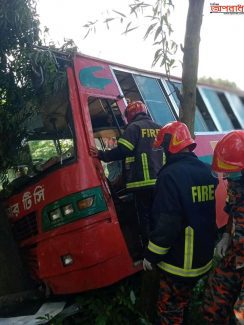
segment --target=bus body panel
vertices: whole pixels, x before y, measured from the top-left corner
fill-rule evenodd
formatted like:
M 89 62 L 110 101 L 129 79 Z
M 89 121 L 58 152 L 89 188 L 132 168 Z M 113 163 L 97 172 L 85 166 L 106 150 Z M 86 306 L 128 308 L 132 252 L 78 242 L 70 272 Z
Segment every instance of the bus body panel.
M 88 121 L 83 119 L 85 115 L 81 109 L 72 69 L 68 69 L 68 74 L 70 90 L 70 100 L 75 118 L 74 122 L 77 135 L 77 162 L 49 173 L 39 182 L 26 188 L 22 193 L 12 196 L 9 200 L 9 206 L 10 218 L 13 223 L 29 215 L 35 214 L 38 228 L 38 235 L 23 240 L 20 245 L 33 276 L 45 282 L 55 294 L 79 292 L 107 285 L 138 271 L 138 267 L 134 267 L 119 226 L 113 202 L 101 164 L 98 159 L 90 156 L 86 132 L 87 128 L 83 125 L 89 125 Z M 74 193 L 92 188 L 101 186 L 107 207 L 107 211 L 78 220 L 44 232 L 42 228 L 42 212 L 46 206 Z M 75 257 L 72 265 L 64 267 L 60 258 L 71 253 Z M 70 286 L 64 279 L 69 278 Z M 86 100 L 87 95 L 79 98 Z
M 76 271 L 66 273 L 49 278 L 45 279 L 45 282 L 50 289 L 56 294 L 61 294 L 74 293 L 81 292 L 93 289 L 104 287 L 114 283 L 141 270 L 141 266 L 139 265 L 131 268 L 131 261 L 128 255 L 119 255 L 100 263 L 93 267 L 89 268 L 82 268 Z
M 77 82 L 79 93 L 90 94 L 94 96 L 113 96 L 117 97 L 120 93 L 119 94 L 118 88 L 115 82 L 109 66 L 107 63 L 104 63 L 100 60 L 92 60 L 88 58 L 82 58 L 79 56 L 74 57 L 74 64 L 75 74 Z
M 96 220 L 93 216 L 94 222 L 87 226 L 79 226 L 78 224 L 74 230 L 51 238 L 39 243 L 39 258 L 40 276 L 56 294 L 61 294 L 70 293 L 92 289 L 104 286 L 119 280 L 126 274 L 127 276 L 139 269 L 133 266 L 129 255 L 117 221 L 109 219 L 107 214 L 100 220 Z M 64 267 L 61 260 L 61 256 L 71 255 L 73 261 L 72 265 Z
M 101 162 L 93 156 L 90 149 L 95 146 L 95 142 L 88 103 L 90 97 L 115 100 L 124 120 L 123 115 L 126 105 L 119 83 L 114 73 L 112 73 L 111 63 L 77 54 L 73 61 L 73 67 L 67 68 L 69 91 L 69 98 L 73 119 L 75 134 L 76 159 L 69 162 L 69 164 L 48 170 L 42 177 L 25 187 L 18 193 L 11 196 L 7 202 L 8 211 L 13 228 L 20 225 L 22 239 L 19 241 L 20 249 L 33 277 L 45 283 L 56 294 L 65 294 L 85 291 L 109 285 L 142 269 L 142 265 L 134 262 L 129 251 L 122 229 L 108 183 Z M 52 211 L 56 209 L 62 209 L 63 205 L 67 205 L 72 201 L 76 209 L 80 201 L 88 197 L 101 203 L 101 209 L 94 203 L 93 210 L 87 207 L 88 215 L 83 211 L 78 211 L 74 217 L 55 224 L 48 220 Z M 222 138 L 224 133 L 206 133 L 196 135 L 197 146 L 195 152 L 202 161 L 210 164 L 214 147 L 218 140 Z M 226 196 L 226 189 L 223 180 L 216 190 L 217 202 L 217 222 L 219 228 L 227 223 L 227 216 L 223 210 Z M 20 223 L 24 220 L 27 224 L 31 222 L 30 230 Z M 65 258 L 70 264 L 64 265 Z M 30 232 L 26 236 L 25 231 Z
M 138 267 L 134 267 L 121 232 L 111 197 L 106 203 L 108 208 L 105 211 L 71 222 L 44 232 L 42 228 L 42 222 L 43 217 L 41 214 L 45 206 L 58 201 L 63 197 L 68 196 L 76 192 L 82 192 L 82 189 L 90 188 L 99 185 L 97 182 L 86 181 L 90 178 L 85 177 L 80 170 L 81 164 L 76 163 L 58 170 L 49 175 L 40 182 L 32 186 L 26 188 L 24 193 L 18 194 L 10 199 L 11 219 L 12 223 L 34 213 L 38 222 L 38 234 L 21 242 L 21 249 L 34 277 L 47 283 L 54 293 L 58 294 L 78 292 L 103 286 L 114 282 L 114 277 L 118 280 L 137 271 Z M 62 256 L 68 256 L 70 253 L 73 259 L 72 265 L 66 266 L 62 265 Z M 26 193 L 30 193 L 28 201 L 27 210 L 24 198 Z M 61 279 L 68 278 L 70 285 L 69 290 L 67 287 L 67 282 Z M 19 207 L 19 215 L 14 207 L 17 203 Z M 40 187 L 42 191 L 42 196 L 36 191 Z M 90 163 L 89 176 L 91 176 L 92 165 Z M 121 264 L 119 269 L 117 269 L 119 259 Z M 40 202 L 36 202 L 38 193 Z

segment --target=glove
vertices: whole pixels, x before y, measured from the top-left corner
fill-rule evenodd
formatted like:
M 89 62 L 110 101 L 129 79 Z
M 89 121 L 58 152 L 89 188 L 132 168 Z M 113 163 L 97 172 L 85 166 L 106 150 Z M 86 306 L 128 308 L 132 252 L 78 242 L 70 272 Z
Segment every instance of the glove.
M 230 234 L 228 233 L 224 233 L 221 240 L 219 242 L 216 246 L 216 254 L 220 256 L 222 258 L 224 257 L 229 246 L 230 242 Z
M 152 267 L 151 263 L 147 260 L 144 258 L 143 263 L 143 267 L 144 271 L 152 271 L 153 268 Z
M 90 149 L 90 155 L 93 157 L 98 157 L 98 152 L 97 148 L 93 147 L 88 148 Z
M 104 160 L 104 152 L 102 150 L 98 150 L 97 148 L 92 147 L 88 148 L 90 149 L 90 155 L 93 157 L 95 157 L 101 160 Z

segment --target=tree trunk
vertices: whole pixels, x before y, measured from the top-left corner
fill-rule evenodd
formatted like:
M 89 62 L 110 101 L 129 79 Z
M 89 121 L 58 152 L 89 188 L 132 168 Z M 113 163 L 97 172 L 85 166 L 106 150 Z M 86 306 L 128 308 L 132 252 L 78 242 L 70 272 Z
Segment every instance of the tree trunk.
M 0 209 L 1 213 L 0 218 L 0 296 L 6 295 L 23 291 L 27 290 L 31 288 L 31 282 L 28 277 L 22 263 L 17 246 L 13 238 L 13 235 L 6 215 L 1 204 Z
M 202 21 L 203 10 L 204 4 L 204 0 L 189 0 L 189 5 L 187 17 L 185 38 L 184 43 L 183 67 L 182 78 L 182 92 L 183 96 L 182 109 L 180 117 L 180 120 L 186 124 L 189 128 L 191 132 L 192 136 L 194 136 L 194 126 L 196 103 L 196 89 L 198 68 L 200 36 L 200 32 Z

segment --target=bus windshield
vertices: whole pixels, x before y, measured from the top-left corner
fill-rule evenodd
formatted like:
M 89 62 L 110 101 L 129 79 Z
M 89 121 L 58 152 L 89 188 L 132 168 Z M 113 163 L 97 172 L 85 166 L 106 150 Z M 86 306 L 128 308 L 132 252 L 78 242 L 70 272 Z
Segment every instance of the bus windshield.
M 1 189 L 5 188 L 9 188 L 12 190 L 21 189 L 24 185 L 29 183 L 39 175 L 40 175 L 51 169 L 59 168 L 75 158 L 74 134 L 73 125 L 68 100 L 63 101 L 57 100 L 55 105 L 52 104 L 44 109 L 40 108 L 27 119 L 22 124 L 23 135 L 19 144 L 13 144 L 13 160 L 11 164 L 1 177 Z

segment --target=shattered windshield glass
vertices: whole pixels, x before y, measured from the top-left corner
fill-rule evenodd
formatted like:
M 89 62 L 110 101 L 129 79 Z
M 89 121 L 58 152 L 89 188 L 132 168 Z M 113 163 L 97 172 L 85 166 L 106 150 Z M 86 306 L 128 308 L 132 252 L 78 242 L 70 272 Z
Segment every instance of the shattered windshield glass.
M 17 189 L 21 189 L 22 186 L 30 182 L 35 177 L 40 175 L 53 168 L 59 168 L 75 157 L 74 137 L 73 124 L 69 104 L 69 102 L 66 97 L 62 95 L 60 98 L 53 99 L 49 101 L 49 105 L 40 108 L 30 115 L 23 123 L 22 129 L 24 129 L 23 135 L 20 145 L 13 144 L 13 160 L 12 164 L 5 173 L 5 175 L 2 175 L 1 189 L 11 186 Z

